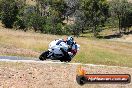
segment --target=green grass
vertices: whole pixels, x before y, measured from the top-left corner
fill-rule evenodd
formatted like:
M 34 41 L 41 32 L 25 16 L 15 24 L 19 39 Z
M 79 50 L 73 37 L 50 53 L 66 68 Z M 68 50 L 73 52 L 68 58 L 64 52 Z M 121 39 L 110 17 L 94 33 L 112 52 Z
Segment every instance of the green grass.
M 75 38 L 76 42 L 81 46 L 80 49 L 80 50 L 77 55 L 73 58 L 72 62 L 78 62 L 92 64 L 112 65 L 117 66 L 123 66 L 132 67 L 132 44 L 130 43 L 126 43 L 110 41 L 101 39 L 102 40 L 92 38 L 78 37 L 80 38 Z M 44 34 L 36 33 L 32 32 L 28 32 L 16 31 L 9 29 L 0 28 L 0 55 L 8 55 L 30 57 L 39 57 L 42 51 L 48 49 L 48 44 L 53 40 L 59 38 L 66 38 L 66 36 L 59 36 Z M 6 51 L 1 51 L 4 49 Z
M 132 44 L 128 43 L 114 42 L 106 40 L 88 40 L 90 41 L 86 41 L 85 44 L 81 44 L 81 49 L 79 53 L 75 58 L 73 61 L 74 62 L 80 62 L 84 63 L 97 64 L 108 65 L 121 66 L 125 66 L 132 67 Z
M 83 53 L 81 52 L 78 56 L 77 54 L 76 61 L 76 62 L 80 62 L 93 64 L 97 64 L 110 65 L 123 66 L 127 66 L 132 67 L 132 56 L 130 55 L 121 54 L 117 54 L 113 52 L 105 50 L 97 49 L 93 49 L 93 51 L 92 49 L 90 53 L 85 52 L 87 53 Z

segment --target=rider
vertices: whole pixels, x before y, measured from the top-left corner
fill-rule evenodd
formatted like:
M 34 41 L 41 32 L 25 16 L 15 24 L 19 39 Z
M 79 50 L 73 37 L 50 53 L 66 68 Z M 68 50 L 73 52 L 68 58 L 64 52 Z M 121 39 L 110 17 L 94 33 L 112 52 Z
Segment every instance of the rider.
M 76 55 L 77 51 L 77 47 L 76 42 L 75 42 L 73 37 L 71 36 L 69 36 L 66 40 L 62 41 L 65 42 L 68 46 L 68 51 L 65 51 L 62 47 L 61 49 L 64 55 L 64 58 L 68 58 L 69 60 L 73 59 L 71 58 Z
M 69 51 L 67 52 L 71 52 L 74 56 L 77 52 L 77 47 L 76 42 L 75 42 L 73 37 L 71 36 L 69 36 L 66 41 L 67 45 L 69 45 Z

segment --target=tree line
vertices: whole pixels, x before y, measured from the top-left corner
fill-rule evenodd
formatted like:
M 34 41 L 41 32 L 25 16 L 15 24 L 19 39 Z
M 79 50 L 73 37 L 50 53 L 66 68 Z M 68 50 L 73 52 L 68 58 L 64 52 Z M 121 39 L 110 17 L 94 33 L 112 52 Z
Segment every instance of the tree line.
M 0 18 L 5 27 L 9 28 L 13 28 L 22 30 L 26 32 L 28 30 L 32 29 L 36 32 L 46 33 L 50 34 L 67 35 L 73 35 L 78 36 L 82 33 L 89 32 L 89 33 L 93 33 L 95 37 L 97 37 L 101 31 L 105 29 L 105 27 L 114 28 L 118 28 L 119 32 L 119 34 L 123 34 L 124 33 L 129 32 L 129 29 L 132 25 L 132 3 L 131 3 L 126 0 L 114 0 L 110 1 L 104 0 L 36 0 L 36 5 L 30 5 L 26 4 L 26 0 L 0 0 Z M 69 20 L 69 18 L 74 19 L 71 21 L 73 22 L 68 24 Z

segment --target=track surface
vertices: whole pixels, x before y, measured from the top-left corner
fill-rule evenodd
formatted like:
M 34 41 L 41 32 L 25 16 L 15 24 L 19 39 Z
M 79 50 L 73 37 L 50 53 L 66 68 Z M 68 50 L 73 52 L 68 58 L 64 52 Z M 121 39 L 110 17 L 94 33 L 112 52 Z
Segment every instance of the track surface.
M 49 60 L 41 61 L 37 58 L 26 57 L 12 56 L 0 56 L 0 61 L 7 62 L 19 62 L 32 63 L 32 62 L 37 63 L 65 63 L 63 62 L 58 61 L 60 60 L 56 60 L 52 61 L 54 60 Z
M 12 56 L 0 56 L 0 61 L 3 62 L 18 62 L 31 63 L 42 63 L 46 64 L 50 63 L 57 64 L 65 64 L 76 65 L 80 65 L 83 63 L 71 63 L 61 62 L 58 60 L 49 60 L 41 61 L 37 58 L 30 58 L 32 57 L 28 58 L 30 57 L 26 57 Z M 108 65 L 102 65 L 88 64 L 84 64 L 82 65 L 89 66 L 100 66 L 98 67 L 102 66 L 100 67 L 104 66 L 103 67 Z M 107 66 L 110 67 L 119 67 L 121 66 Z M 123 68 L 130 68 L 128 67 L 121 67 Z
M 43 61 L 42 61 L 37 58 L 21 57 L 17 56 L 0 56 L 0 61 L 7 62 L 19 62 L 32 63 L 51 63 L 62 64 L 67 62 L 61 62 L 58 60 L 49 60 L 51 59 Z M 77 64 L 77 65 L 82 63 L 67 63 L 70 64 Z

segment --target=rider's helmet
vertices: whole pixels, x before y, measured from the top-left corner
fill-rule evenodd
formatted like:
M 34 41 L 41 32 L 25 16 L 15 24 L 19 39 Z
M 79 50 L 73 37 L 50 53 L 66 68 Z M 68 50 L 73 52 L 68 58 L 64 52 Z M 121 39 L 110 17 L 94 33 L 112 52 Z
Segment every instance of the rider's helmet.
M 74 38 L 71 36 L 70 35 L 67 39 L 67 44 L 71 46 L 74 42 Z

